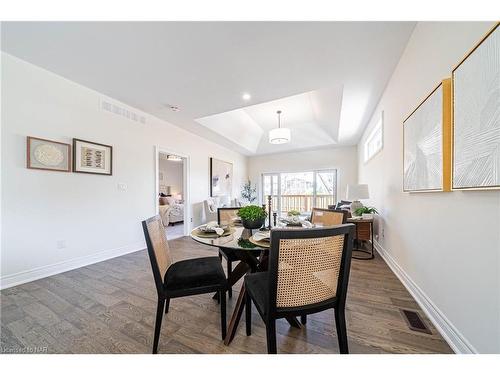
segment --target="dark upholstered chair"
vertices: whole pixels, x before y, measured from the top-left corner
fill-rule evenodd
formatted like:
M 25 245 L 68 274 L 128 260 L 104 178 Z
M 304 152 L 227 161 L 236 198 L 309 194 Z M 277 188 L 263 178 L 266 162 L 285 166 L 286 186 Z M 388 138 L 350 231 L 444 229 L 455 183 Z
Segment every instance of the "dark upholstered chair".
M 350 204 L 353 202 L 349 201 L 341 200 L 335 205 L 329 205 L 328 208 L 331 209 L 341 209 L 341 207 L 350 206 Z
M 245 275 L 246 299 L 246 323 L 247 335 L 251 335 L 251 304 L 254 303 L 266 326 L 267 345 L 268 353 L 276 353 L 276 319 L 311 314 L 333 308 L 339 345 L 340 353 L 348 353 L 348 348 L 345 315 L 345 307 L 355 226 L 350 224 L 331 227 L 297 230 L 277 229 L 271 230 L 271 247 L 269 257 L 269 271 Z
M 171 257 L 165 231 L 160 216 L 156 215 L 142 222 L 143 229 L 158 295 L 158 301 L 152 354 L 157 353 L 158 344 L 164 308 L 166 313 L 168 313 L 170 299 L 180 297 L 200 294 L 217 292 L 221 308 L 221 322 L 222 340 L 226 334 L 226 299 L 227 281 L 222 267 L 218 257 L 205 257 L 185 260 L 173 263 Z
M 237 212 L 239 211 L 240 207 L 226 207 L 222 208 L 218 208 L 217 213 L 218 225 L 225 225 L 234 226 L 235 222 L 234 219 L 238 218 Z M 231 249 L 225 249 L 219 248 L 219 257 L 222 262 L 223 256 L 226 260 L 227 270 L 227 274 L 228 280 L 231 275 L 232 271 L 232 263 L 239 260 Z M 232 298 L 232 288 L 228 288 L 228 294 L 229 298 Z

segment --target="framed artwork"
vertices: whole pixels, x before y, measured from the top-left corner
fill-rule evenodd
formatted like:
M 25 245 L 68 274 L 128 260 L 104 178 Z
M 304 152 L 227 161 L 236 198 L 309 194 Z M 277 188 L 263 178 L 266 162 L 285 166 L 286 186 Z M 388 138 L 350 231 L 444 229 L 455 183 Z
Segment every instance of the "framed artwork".
M 452 172 L 453 190 L 500 189 L 500 30 L 498 23 L 466 56 L 453 70 L 452 75 L 453 99 L 452 111 L 453 117 L 453 167 Z
M 73 172 L 80 173 L 84 173 L 108 175 L 112 175 L 112 146 L 97 143 L 78 139 L 73 139 Z
M 71 146 L 69 144 L 28 136 L 27 139 L 27 168 L 32 169 L 49 170 L 53 171 L 70 172 L 71 168 L 70 159 L 71 161 Z
M 451 79 L 444 79 L 403 122 L 403 192 L 411 192 L 451 191 Z
M 210 158 L 210 196 L 231 196 L 232 192 L 233 172 L 233 167 L 232 163 L 227 162 L 219 160 L 214 158 Z

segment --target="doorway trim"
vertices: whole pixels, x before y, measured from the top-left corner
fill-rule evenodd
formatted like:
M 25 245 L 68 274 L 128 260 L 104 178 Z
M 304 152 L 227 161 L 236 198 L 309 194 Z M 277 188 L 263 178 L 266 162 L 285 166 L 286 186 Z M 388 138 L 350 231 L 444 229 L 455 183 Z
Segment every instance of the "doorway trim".
M 186 154 L 171 149 L 156 145 L 155 148 L 155 213 L 159 215 L 159 198 L 158 200 L 159 192 L 159 159 L 160 153 L 171 154 L 176 155 L 183 158 L 183 189 L 184 211 L 184 236 L 188 236 L 191 231 L 192 221 L 191 223 L 192 217 L 191 210 L 192 208 L 189 187 L 190 175 L 190 156 Z

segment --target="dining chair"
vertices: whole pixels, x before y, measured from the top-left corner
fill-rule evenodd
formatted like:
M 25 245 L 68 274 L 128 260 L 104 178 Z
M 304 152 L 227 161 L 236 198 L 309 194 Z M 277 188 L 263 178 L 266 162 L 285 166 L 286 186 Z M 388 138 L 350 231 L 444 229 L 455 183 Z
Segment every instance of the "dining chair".
M 241 207 L 226 207 L 222 208 L 217 208 L 217 220 L 219 225 L 225 225 L 234 226 L 235 222 L 234 220 L 238 218 L 237 214 L 240 208 Z M 226 260 L 227 270 L 227 278 L 229 279 L 232 273 L 232 263 L 239 260 L 231 249 L 227 249 L 219 248 L 219 257 L 222 262 L 223 256 Z M 228 288 L 228 294 L 229 298 L 232 298 L 232 288 Z
M 277 353 L 276 338 L 276 319 L 316 313 L 333 307 L 340 353 L 348 354 L 348 347 L 345 314 L 345 307 L 354 234 L 354 224 L 345 224 L 331 227 L 295 230 L 275 229 L 271 230 L 271 246 L 269 254 L 269 271 L 250 274 L 245 276 L 246 299 L 246 325 L 247 335 L 251 335 L 251 306 L 253 301 L 266 326 L 267 347 L 268 353 Z
M 218 257 L 205 257 L 173 262 L 171 256 L 164 228 L 160 216 L 156 215 L 142 222 L 146 242 L 158 296 L 158 300 L 152 353 L 156 355 L 158 345 L 164 308 L 167 315 L 169 309 L 170 299 L 175 298 L 201 294 L 217 292 L 221 310 L 221 326 L 222 340 L 226 335 L 226 299 L 227 281 L 222 267 Z
M 312 224 L 324 226 L 330 226 L 334 225 L 345 224 L 347 220 L 348 212 L 344 210 L 334 209 L 312 208 L 311 222 Z
M 332 209 L 330 205 L 328 209 L 318 208 L 313 208 L 311 216 L 311 223 L 317 226 L 325 227 L 334 225 L 345 224 L 347 220 L 349 212 L 345 210 Z M 306 315 L 301 315 L 301 324 L 307 324 L 307 319 Z

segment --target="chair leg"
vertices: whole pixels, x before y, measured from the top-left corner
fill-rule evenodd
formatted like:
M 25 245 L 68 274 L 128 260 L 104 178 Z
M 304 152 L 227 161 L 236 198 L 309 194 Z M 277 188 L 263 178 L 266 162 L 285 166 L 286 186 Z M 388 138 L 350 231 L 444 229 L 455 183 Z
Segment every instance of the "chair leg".
M 226 294 L 225 290 L 221 290 L 218 294 L 219 294 L 220 305 L 221 311 L 221 332 L 222 340 L 224 340 L 226 336 L 227 327 L 226 326 Z
M 276 322 L 274 319 L 270 319 L 266 324 L 266 332 L 267 344 L 268 354 L 276 354 L 277 352 L 276 339 Z
M 347 333 L 346 326 L 345 313 L 344 309 L 335 309 L 335 320 L 338 339 L 340 352 L 342 354 L 349 354 L 348 347 Z
M 166 315 L 169 311 L 169 308 L 170 298 L 166 298 L 165 305 L 165 313 Z
M 159 339 L 161 329 L 161 325 L 163 316 L 163 311 L 165 303 L 165 299 L 159 297 L 158 300 L 156 319 L 154 335 L 153 348 L 152 353 L 156 355 L 157 351 Z
M 231 276 L 232 272 L 232 262 L 229 260 L 227 260 L 227 270 L 228 280 Z M 232 286 L 229 286 L 228 291 L 228 297 L 231 298 L 232 298 Z
M 307 315 L 301 315 L 301 324 L 305 325 L 307 322 Z
M 252 310 L 251 302 L 251 298 L 247 292 L 246 294 L 246 300 L 245 311 L 246 331 L 246 335 L 249 336 L 251 335 L 251 308 Z

